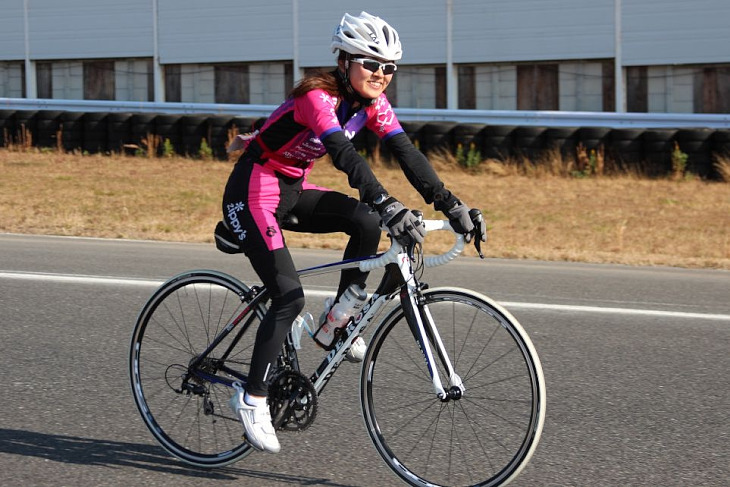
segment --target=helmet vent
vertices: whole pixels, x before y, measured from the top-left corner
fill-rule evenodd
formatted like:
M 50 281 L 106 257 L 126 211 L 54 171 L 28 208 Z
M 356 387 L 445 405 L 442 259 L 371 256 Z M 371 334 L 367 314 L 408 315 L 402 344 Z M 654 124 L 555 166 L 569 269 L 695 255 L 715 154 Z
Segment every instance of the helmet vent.
M 390 42 L 389 33 L 387 28 L 383 27 L 382 31 L 384 36 L 386 45 L 388 45 Z

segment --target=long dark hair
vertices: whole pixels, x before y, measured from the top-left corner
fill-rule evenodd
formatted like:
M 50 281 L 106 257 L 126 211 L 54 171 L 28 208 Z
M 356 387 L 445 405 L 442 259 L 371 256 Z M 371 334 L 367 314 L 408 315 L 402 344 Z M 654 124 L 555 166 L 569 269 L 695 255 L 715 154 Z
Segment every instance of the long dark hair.
M 300 80 L 292 90 L 289 95 L 291 97 L 297 97 L 302 96 L 315 89 L 322 89 L 332 96 L 338 96 L 340 91 L 336 76 L 335 75 L 335 71 L 326 72 L 322 71 L 307 76 Z
M 290 93 L 289 97 L 299 97 L 315 89 L 322 89 L 332 96 L 339 96 L 343 87 L 343 81 L 337 73 L 339 66 L 331 71 L 319 71 L 309 75 L 300 80 Z M 350 54 L 340 49 L 338 56 L 338 61 L 349 59 Z

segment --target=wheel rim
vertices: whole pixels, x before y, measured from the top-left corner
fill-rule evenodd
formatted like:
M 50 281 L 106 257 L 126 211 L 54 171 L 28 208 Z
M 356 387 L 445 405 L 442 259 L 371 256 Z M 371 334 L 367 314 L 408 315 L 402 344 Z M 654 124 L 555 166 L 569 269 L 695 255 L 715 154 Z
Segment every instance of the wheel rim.
M 145 423 L 155 437 L 166 450 L 188 463 L 201 466 L 221 466 L 237 460 L 249 453 L 251 448 L 242 438 L 242 427 L 228 405 L 232 390 L 227 386 L 195 378 L 185 381 L 187 366 L 243 307 L 240 297 L 244 291 L 238 284 L 216 276 L 191 275 L 168 285 L 156 293 L 141 313 L 133 336 L 130 367 L 132 385 L 135 401 Z M 246 333 L 231 358 L 230 366 L 244 372 L 249 368 L 253 333 Z M 213 370 L 210 362 L 206 362 L 207 371 Z M 186 391 L 183 382 L 190 385 Z
M 489 304 L 460 293 L 436 292 L 427 295 L 429 309 L 437 322 L 446 348 L 467 389 L 461 399 L 443 402 L 437 399 L 430 383 L 423 357 L 411 335 L 402 313 L 394 312 L 376 332 L 370 346 L 363 375 L 362 402 L 366 425 L 375 447 L 392 470 L 411 485 L 500 485 L 516 476 L 529 458 L 539 437 L 544 417 L 544 386 L 539 361 L 531 344 L 524 342 L 521 327 L 515 329 L 510 324 L 511 318 Z M 440 365 L 439 373 L 445 383 L 447 375 Z

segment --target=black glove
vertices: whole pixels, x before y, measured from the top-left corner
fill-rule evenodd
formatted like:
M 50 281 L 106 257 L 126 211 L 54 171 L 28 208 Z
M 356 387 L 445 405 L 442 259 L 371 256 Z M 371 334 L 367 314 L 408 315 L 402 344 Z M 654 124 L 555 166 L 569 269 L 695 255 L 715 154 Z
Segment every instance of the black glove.
M 395 198 L 386 195 L 381 197 L 382 201 L 377 201 L 373 204 L 379 213 L 383 223 L 387 226 L 390 232 L 391 236 L 405 246 L 413 242 L 422 244 L 426 233 L 422 223 L 414 214 Z
M 458 200 L 451 208 L 442 211 L 449 219 L 453 229 L 457 232 L 464 234 L 467 244 L 471 241 L 472 237 L 476 236 L 474 241 L 475 247 L 480 257 L 484 258 L 481 249 L 481 242 L 487 242 L 487 232 L 486 223 L 479 209 L 470 209 Z
M 470 209 L 460 201 L 457 199 L 454 204 L 449 208 L 442 211 L 448 218 L 454 231 L 464 235 L 467 243 L 470 242 L 474 234 L 475 226 L 470 215 Z

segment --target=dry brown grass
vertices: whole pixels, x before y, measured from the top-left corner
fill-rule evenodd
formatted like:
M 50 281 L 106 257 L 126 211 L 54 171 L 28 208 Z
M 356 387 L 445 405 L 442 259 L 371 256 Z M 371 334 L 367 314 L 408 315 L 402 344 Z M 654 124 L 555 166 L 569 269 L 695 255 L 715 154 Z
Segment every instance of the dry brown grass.
M 730 184 L 695 180 L 649 180 L 630 175 L 577 178 L 565 177 L 569 172 L 561 162 L 545 162 L 529 166 L 486 161 L 476 170 L 465 171 L 447 157 L 433 157 L 434 164 L 447 185 L 467 203 L 483 209 L 490 227 L 489 241 L 484 250 L 488 257 L 621 263 L 635 265 L 663 265 L 730 269 Z M 5 232 L 202 242 L 212 242 L 212 231 L 221 214 L 220 199 L 232 163 L 173 158 L 156 159 L 98 155 L 86 156 L 46 152 L 0 149 L 0 231 Z M 374 170 L 386 188 L 408 206 L 424 209 L 427 218 L 440 215 L 426 207 L 399 170 L 382 161 L 374 162 Z M 346 178 L 325 160 L 317 164 L 310 179 L 317 184 L 352 193 L 346 186 Z M 316 236 L 286 234 L 291 247 L 344 248 L 344 235 Z M 447 245 L 441 236 L 426 249 L 439 249 Z
M 720 156 L 715 155 L 714 160 L 714 166 L 722 181 L 730 183 L 730 155 Z

